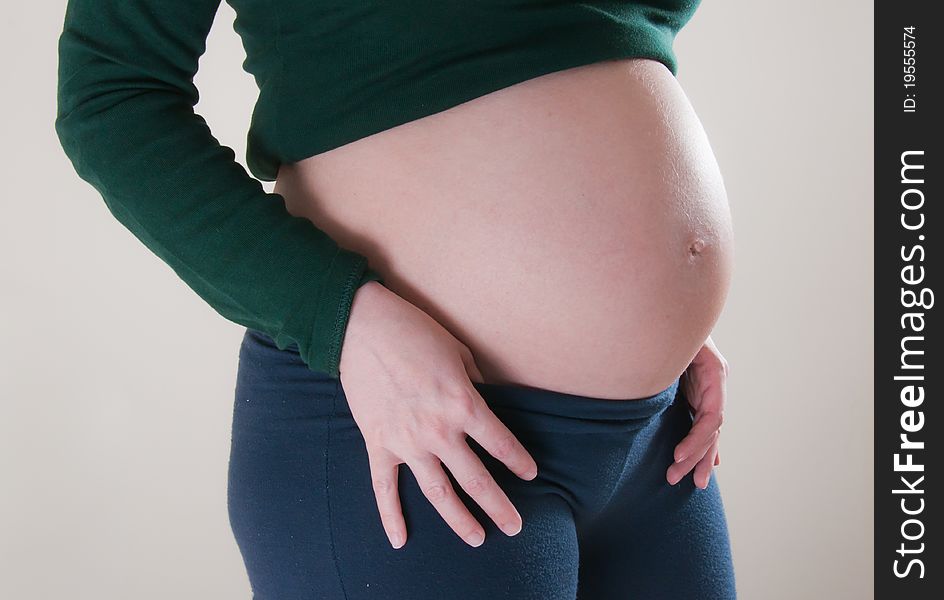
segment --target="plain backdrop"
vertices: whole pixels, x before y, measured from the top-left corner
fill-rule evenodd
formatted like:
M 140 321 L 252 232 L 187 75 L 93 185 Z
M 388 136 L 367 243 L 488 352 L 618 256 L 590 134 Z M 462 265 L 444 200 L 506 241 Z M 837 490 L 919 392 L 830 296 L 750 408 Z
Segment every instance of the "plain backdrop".
M 66 1 L 16 2 L 4 7 L 1 45 L 5 75 L 0 104 L 4 142 L 0 147 L 3 188 L 0 235 L 0 597 L 24 599 L 250 598 L 249 584 L 226 515 L 226 473 L 238 347 L 244 329 L 220 317 L 112 217 L 97 192 L 76 176 L 54 133 L 57 47 Z M 873 140 L 872 3 L 860 0 L 799 0 L 789 3 L 705 0 L 676 40 L 680 81 L 705 126 L 726 181 L 736 236 L 735 276 L 726 308 L 712 336 L 732 366 L 718 475 L 727 509 L 741 598 L 765 600 L 806 598 L 861 599 L 872 597 L 872 536 Z M 196 109 L 207 118 L 216 136 L 242 157 L 256 86 L 240 66 L 245 54 L 232 26 L 235 13 L 224 3 L 219 13 L 196 81 L 203 97 Z

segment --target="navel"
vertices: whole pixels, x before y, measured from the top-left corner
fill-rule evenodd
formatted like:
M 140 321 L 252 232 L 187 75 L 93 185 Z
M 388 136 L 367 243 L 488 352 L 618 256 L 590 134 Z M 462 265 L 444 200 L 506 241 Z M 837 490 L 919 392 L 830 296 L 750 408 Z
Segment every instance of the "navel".
M 701 238 L 697 238 L 689 244 L 688 251 L 690 258 L 695 258 L 700 256 L 704 250 L 706 245 L 705 241 Z

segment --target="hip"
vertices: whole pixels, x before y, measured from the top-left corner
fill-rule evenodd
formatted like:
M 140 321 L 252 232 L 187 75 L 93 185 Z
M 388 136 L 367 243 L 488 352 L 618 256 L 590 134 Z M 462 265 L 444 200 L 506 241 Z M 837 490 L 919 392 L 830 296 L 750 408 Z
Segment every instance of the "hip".
M 689 431 L 691 420 L 679 382 L 647 398 L 610 400 L 513 385 L 476 383 L 483 398 L 536 459 L 540 474 L 533 481 L 520 480 L 470 439 L 470 445 L 522 515 L 524 527 L 517 536 L 505 536 L 457 485 L 456 492 L 487 531 L 484 546 L 475 549 L 462 542 L 438 515 L 405 465 L 399 469 L 398 493 L 410 533 L 406 547 L 393 551 L 381 526 L 373 494 L 367 449 L 352 416 L 341 382 L 309 370 L 296 351 L 280 349 L 265 335 L 248 329 L 240 351 L 229 469 L 228 505 L 231 524 L 257 598 L 309 597 L 422 597 L 424 586 L 435 581 L 437 594 L 458 598 L 503 597 L 573 600 L 578 586 L 602 586 L 616 597 L 652 597 L 654 589 L 673 597 L 731 597 L 710 591 L 727 589 L 732 579 L 725 516 L 714 478 L 707 491 L 695 489 L 690 479 L 672 487 L 664 478 L 675 444 Z
M 644 477 L 656 488 L 670 487 L 663 474 L 673 459 L 674 446 L 690 431 L 692 419 L 679 378 L 651 396 L 617 399 L 590 397 L 516 384 L 473 383 L 487 405 L 534 456 L 539 465 L 539 479 L 522 481 L 469 437 L 467 441 L 503 487 L 514 489 L 525 494 L 554 494 L 567 502 L 579 522 L 592 522 L 594 515 L 605 509 L 606 501 L 630 479 Z M 306 448 L 296 459 L 306 462 L 329 452 L 329 444 L 337 453 L 334 461 L 360 461 L 368 475 L 366 447 L 352 413 L 342 381 L 320 372 L 311 371 L 293 346 L 280 350 L 272 338 L 261 332 L 247 328 L 240 347 L 232 431 L 233 456 L 238 458 L 241 465 L 274 475 L 274 460 L 293 470 L 304 465 L 292 465 L 293 448 Z M 645 503 L 645 493 L 637 497 L 641 509 Z M 369 475 L 356 485 L 370 485 Z M 364 497 L 372 497 L 369 489 L 364 489 Z

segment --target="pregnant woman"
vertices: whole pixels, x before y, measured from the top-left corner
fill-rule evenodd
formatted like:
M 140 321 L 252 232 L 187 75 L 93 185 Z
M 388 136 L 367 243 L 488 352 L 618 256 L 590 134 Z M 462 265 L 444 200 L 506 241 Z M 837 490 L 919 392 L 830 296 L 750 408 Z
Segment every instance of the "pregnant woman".
M 676 79 L 675 35 L 694 13 L 698 0 L 393 2 L 288 0 L 229 0 L 259 92 L 248 137 L 247 172 L 193 110 L 199 95 L 192 81 L 220 0 L 70 0 L 61 37 L 56 132 L 79 175 L 98 189 L 112 214 L 222 316 L 246 328 L 239 356 L 229 473 L 229 517 L 256 599 L 691 599 L 735 597 L 725 512 L 713 477 L 727 366 L 709 337 L 725 301 L 733 266 L 732 230 L 722 178 L 700 122 Z M 276 182 L 266 193 L 259 180 Z

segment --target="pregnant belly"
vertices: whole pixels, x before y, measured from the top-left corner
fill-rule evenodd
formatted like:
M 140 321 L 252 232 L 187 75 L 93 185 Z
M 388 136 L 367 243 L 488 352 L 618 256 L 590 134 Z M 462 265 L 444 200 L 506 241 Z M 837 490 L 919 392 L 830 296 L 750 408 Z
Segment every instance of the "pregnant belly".
M 292 214 L 307 217 L 344 247 L 365 255 L 389 288 L 425 311 L 470 347 L 487 382 L 518 384 L 601 398 L 640 398 L 661 391 L 683 372 L 714 326 L 728 291 L 733 259 L 731 223 L 722 179 L 701 124 L 675 78 L 662 64 L 645 58 L 601 62 L 544 75 L 282 167 L 275 186 Z

